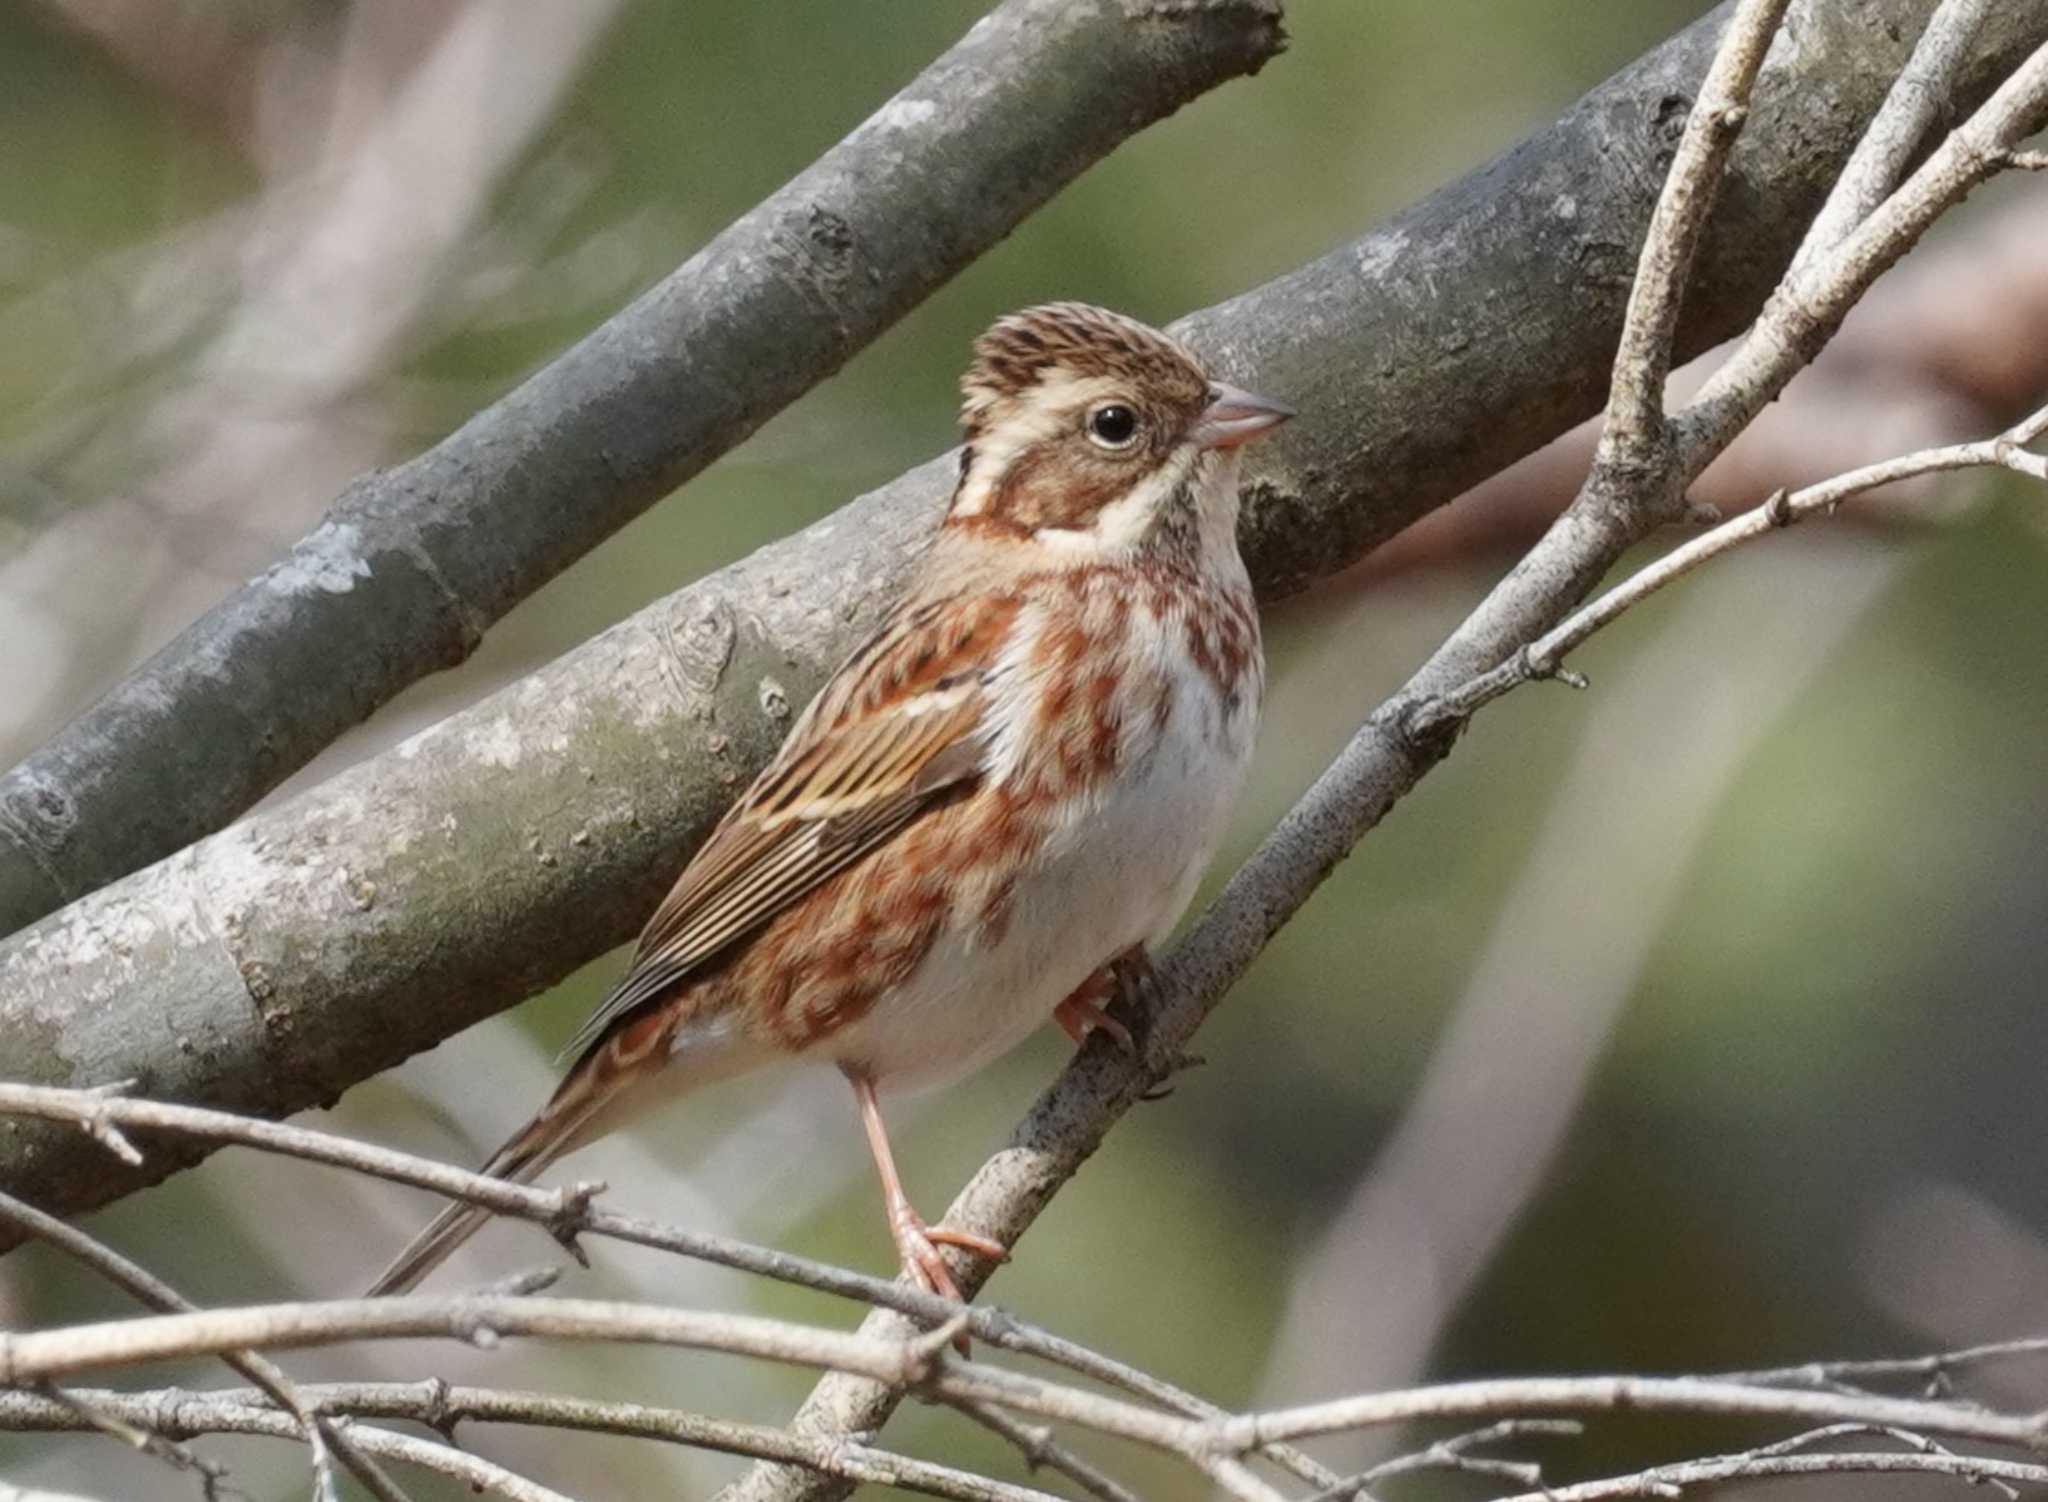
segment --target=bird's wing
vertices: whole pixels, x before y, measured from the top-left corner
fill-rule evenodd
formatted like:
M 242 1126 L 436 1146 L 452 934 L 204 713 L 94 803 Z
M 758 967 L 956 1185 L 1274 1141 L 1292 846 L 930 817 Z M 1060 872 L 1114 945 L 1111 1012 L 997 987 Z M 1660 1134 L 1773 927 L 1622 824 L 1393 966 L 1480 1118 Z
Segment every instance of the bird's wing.
M 928 649 L 913 631 L 855 655 L 801 720 L 776 758 L 702 846 L 644 928 L 630 970 L 572 1039 L 565 1053 L 585 1051 L 627 1013 L 664 993 L 707 961 L 904 828 L 950 788 L 978 774 L 984 751 L 989 633 L 951 653 Z

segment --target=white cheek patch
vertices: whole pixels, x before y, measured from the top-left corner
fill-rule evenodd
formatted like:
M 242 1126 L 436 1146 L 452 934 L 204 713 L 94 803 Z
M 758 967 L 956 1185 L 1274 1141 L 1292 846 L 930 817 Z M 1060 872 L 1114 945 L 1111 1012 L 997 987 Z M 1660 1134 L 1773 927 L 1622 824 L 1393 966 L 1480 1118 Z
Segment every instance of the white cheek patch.
M 1163 510 L 1188 480 L 1190 471 L 1200 458 L 1200 451 L 1184 445 L 1170 453 L 1166 461 L 1136 484 L 1130 492 L 1100 509 L 1086 528 L 1042 528 L 1033 535 L 1039 541 L 1058 550 L 1101 554 L 1135 547 L 1149 534 Z

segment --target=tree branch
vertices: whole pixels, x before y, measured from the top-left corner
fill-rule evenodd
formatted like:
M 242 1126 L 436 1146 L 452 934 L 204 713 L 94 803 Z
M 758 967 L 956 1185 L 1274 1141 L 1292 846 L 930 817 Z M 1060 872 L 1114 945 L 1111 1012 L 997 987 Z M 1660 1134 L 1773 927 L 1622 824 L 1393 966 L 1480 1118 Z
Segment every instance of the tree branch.
M 678 593 L 540 672 L 395 750 L 95 895 L 0 946 L 0 1054 L 25 1078 L 80 1086 L 134 1077 L 151 1093 L 274 1114 L 313 1104 L 549 983 L 630 933 L 688 851 L 783 734 L 790 709 L 872 621 L 947 490 L 949 463 L 927 464 L 813 528 Z M 1269 601 L 1349 564 L 1371 543 L 1582 416 L 1596 401 L 1625 291 L 1620 275 L 1555 280 L 1557 265 L 1595 266 L 1642 233 L 1654 178 L 1616 163 L 1648 163 L 1664 142 L 1665 105 L 1704 74 L 1720 22 L 1711 16 L 1591 95 L 1556 125 L 1352 246 L 1181 325 L 1232 374 L 1285 393 L 1316 416 L 1251 474 L 1246 548 Z M 1791 233 L 1903 60 L 1898 36 L 1933 0 L 1878 0 L 1851 25 L 1823 5 L 1807 20 L 1809 45 L 1761 73 L 1752 121 L 1799 118 L 1796 152 L 1754 127 L 1730 162 L 1729 211 L 1703 250 L 1680 327 L 1685 348 L 1720 338 L 1754 306 L 1791 250 Z M 55 1209 L 94 1206 L 188 1160 L 168 1150 L 127 1174 L 72 1137 L 13 1123 L 0 1139 L 0 1183 Z M 2039 8 L 2010 0 L 1996 9 L 1965 82 L 1979 92 L 2048 30 Z
M 1211 0 L 1139 11 L 1110 1 L 1008 0 L 845 140 L 626 309 L 447 439 L 405 465 L 361 477 L 281 563 L 221 603 L 0 783 L 0 931 L 8 931 L 219 828 L 411 682 L 463 659 L 504 612 L 839 366 L 1118 143 L 1219 83 L 1258 69 L 1284 45 L 1277 0 Z

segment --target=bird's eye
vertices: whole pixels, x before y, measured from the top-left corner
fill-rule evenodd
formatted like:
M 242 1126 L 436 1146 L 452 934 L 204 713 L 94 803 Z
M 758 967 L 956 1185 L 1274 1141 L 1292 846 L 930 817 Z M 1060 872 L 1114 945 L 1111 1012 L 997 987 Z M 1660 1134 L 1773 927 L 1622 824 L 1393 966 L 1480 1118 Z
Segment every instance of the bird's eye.
M 1132 408 L 1120 403 L 1106 403 L 1091 409 L 1087 419 L 1087 431 L 1090 438 L 1099 446 L 1110 449 L 1121 449 L 1133 442 L 1138 426 L 1138 416 Z

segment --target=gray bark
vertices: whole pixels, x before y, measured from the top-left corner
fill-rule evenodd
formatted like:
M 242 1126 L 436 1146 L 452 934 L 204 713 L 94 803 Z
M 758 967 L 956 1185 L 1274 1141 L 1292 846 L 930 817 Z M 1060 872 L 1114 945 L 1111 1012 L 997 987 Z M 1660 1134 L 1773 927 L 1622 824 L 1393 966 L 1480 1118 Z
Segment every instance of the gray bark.
M 403 466 L 362 476 L 282 562 L 232 594 L 0 782 L 0 934 L 9 932 L 226 824 L 408 684 L 462 660 L 508 609 L 834 370 L 1121 141 L 1222 81 L 1255 71 L 1284 45 L 1278 0 L 1215 0 L 1140 8 L 1108 0 L 1008 0 L 845 140 L 622 312 L 451 436 Z
M 389 753 L 80 902 L 0 947 L 0 1054 L 19 1077 L 73 1085 L 135 1076 L 150 1093 L 273 1113 L 309 1105 L 541 987 L 629 934 L 698 837 L 767 754 L 826 667 L 864 630 L 942 501 L 950 465 L 927 464 L 825 521 L 659 603 L 558 662 Z M 1555 126 L 1360 242 L 1182 326 L 1231 376 L 1296 400 L 1308 413 L 1249 477 L 1248 543 L 1261 591 L 1270 600 L 1350 565 L 1367 545 L 1597 406 L 1632 251 L 1657 190 L 1660 155 L 1713 46 L 1711 17 L 1609 83 Z M 1773 55 L 1689 304 L 1688 345 L 1720 337 L 1756 306 L 1880 98 L 1931 4 L 1886 1 L 1795 18 L 1797 44 Z M 81 1138 L 9 1122 L 0 1133 L 0 1185 L 43 1203 L 75 1210 L 103 1202 L 182 1161 L 166 1143 L 138 1176 Z M 2048 17 L 2017 0 L 1999 10 L 1972 92 L 2048 35 Z M 1403 755 L 1403 787 L 1432 757 Z M 1612 255 L 1614 277 L 1586 272 Z

